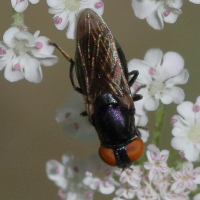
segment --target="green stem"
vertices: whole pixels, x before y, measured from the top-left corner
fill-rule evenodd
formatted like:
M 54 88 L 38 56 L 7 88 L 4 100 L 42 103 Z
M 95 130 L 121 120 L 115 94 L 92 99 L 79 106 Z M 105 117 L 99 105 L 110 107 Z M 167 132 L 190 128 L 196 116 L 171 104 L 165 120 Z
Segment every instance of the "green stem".
M 166 106 L 163 104 L 161 102 L 157 110 L 156 111 L 155 125 L 154 128 L 153 142 L 158 148 L 159 144 L 160 138 L 163 125 L 164 121 L 164 117 Z
M 13 21 L 14 21 L 12 25 L 14 27 L 16 27 L 20 29 L 20 30 L 24 30 L 25 25 L 24 24 L 24 18 L 23 13 L 19 13 L 15 11 L 14 12 L 13 17 Z

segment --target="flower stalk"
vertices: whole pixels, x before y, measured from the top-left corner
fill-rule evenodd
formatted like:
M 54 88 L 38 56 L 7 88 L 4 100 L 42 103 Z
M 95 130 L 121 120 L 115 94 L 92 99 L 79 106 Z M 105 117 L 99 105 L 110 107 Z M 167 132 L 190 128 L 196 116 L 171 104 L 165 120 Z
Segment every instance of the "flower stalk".
M 13 21 L 12 27 L 16 27 L 20 29 L 22 31 L 28 30 L 27 29 L 27 28 L 24 24 L 24 17 L 23 13 L 19 13 L 14 10 L 13 19 L 14 23 Z
M 166 107 L 167 106 L 161 103 L 156 111 L 155 123 L 154 128 L 153 141 L 152 141 L 158 148 L 159 144 L 160 138 L 163 125 L 164 121 L 164 116 Z

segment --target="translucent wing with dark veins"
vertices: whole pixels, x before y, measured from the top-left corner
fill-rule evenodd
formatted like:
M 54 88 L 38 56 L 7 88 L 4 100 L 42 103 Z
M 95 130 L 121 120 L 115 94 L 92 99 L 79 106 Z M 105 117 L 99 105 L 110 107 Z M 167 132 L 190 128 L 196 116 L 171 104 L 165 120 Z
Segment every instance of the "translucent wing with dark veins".
M 133 102 L 127 80 L 127 75 L 125 75 L 125 70 L 127 74 L 127 66 L 124 66 L 124 62 L 122 63 L 120 59 L 121 55 L 119 55 L 116 44 L 120 46 L 116 43 L 110 30 L 102 18 L 96 13 L 89 9 L 85 9 L 81 14 L 78 22 L 77 29 L 77 39 L 76 62 L 76 71 L 79 84 L 82 90 L 87 111 L 89 118 L 94 112 L 93 105 L 98 97 L 107 93 L 112 94 L 117 101 L 121 104 L 131 110 L 134 110 Z

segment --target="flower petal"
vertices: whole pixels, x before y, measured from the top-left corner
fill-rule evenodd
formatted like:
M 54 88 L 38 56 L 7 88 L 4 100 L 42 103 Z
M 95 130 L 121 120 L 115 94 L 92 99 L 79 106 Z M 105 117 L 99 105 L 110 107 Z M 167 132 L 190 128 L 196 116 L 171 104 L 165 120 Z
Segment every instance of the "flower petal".
M 68 21 L 68 19 L 70 12 L 67 12 L 65 9 L 63 12 L 55 15 L 53 19 L 55 20 L 53 21 L 55 22 L 56 20 L 55 19 L 58 18 L 59 18 L 59 23 L 55 23 L 55 25 L 58 30 L 64 30 L 66 28 Z
M 164 24 L 163 19 L 161 13 L 156 10 L 155 12 L 154 12 L 146 18 L 147 23 L 152 27 L 157 30 L 160 30 L 164 28 Z
M 76 18 L 75 13 L 70 13 L 68 20 L 69 20 L 69 25 L 67 29 L 66 36 L 68 39 L 74 39 L 75 37 L 76 22 Z
M 25 55 L 23 59 L 22 67 L 24 70 L 24 75 L 27 80 L 31 82 L 38 83 L 41 81 L 43 76 L 42 73 L 41 67 L 39 63 L 35 58 L 33 58 L 29 57 L 31 56 Z
M 38 0 L 29 0 L 29 2 L 33 4 L 36 4 L 40 1 Z
M 160 4 L 160 2 L 159 1 L 155 1 L 143 0 L 144 1 L 138 0 L 133 0 L 131 1 L 132 7 L 137 18 L 138 17 L 139 19 L 143 19 L 147 17 L 152 13 L 156 11 Z
M 14 35 L 20 31 L 17 27 L 12 27 L 7 30 L 5 32 L 3 36 L 3 42 L 8 46 L 13 48 L 15 45 L 13 42 L 13 39 Z
M 174 137 L 174 139 L 173 137 L 171 141 L 171 145 L 174 149 L 179 150 L 184 150 L 184 149 L 186 146 L 188 142 L 188 140 L 184 137 Z
M 189 76 L 188 70 L 184 69 L 179 73 L 179 74 L 169 79 L 165 82 L 165 84 L 167 87 L 171 87 L 175 85 L 178 85 L 187 83 Z
M 188 144 L 187 144 L 184 149 L 185 157 L 187 160 L 192 162 L 198 160 L 199 154 L 198 150 L 196 148 L 192 142 Z
M 23 73 L 19 70 L 14 70 L 13 67 L 13 62 L 11 61 L 6 65 L 4 73 L 4 77 L 9 81 L 11 82 L 15 82 L 20 80 L 24 78 L 24 77 Z
M 166 80 L 172 77 L 177 75 L 183 70 L 184 64 L 184 60 L 181 55 L 175 52 L 169 52 L 165 53 L 165 54 L 163 58 L 163 62 L 162 67 L 165 71 L 166 73 L 165 72 L 166 77 L 165 75 L 165 80 Z
M 173 86 L 175 87 L 165 88 L 163 92 L 163 98 L 162 96 L 161 100 L 164 104 L 168 104 L 172 102 L 177 103 L 175 104 L 179 104 L 182 103 L 185 97 L 184 90 L 178 87 L 177 87 Z
M 148 99 L 147 99 L 144 104 L 145 109 L 149 111 L 154 111 L 158 108 L 159 104 L 159 100 L 153 97 L 152 97 Z
M 155 68 L 157 67 L 158 64 L 159 66 L 162 60 L 163 54 L 163 53 L 161 49 L 155 48 L 151 48 L 153 49 L 148 50 L 145 55 L 144 57 L 144 61 L 149 65 Z
M 187 126 L 191 125 L 194 125 L 195 123 L 195 114 L 193 110 L 193 108 L 194 104 L 188 101 L 186 101 L 177 106 L 177 111 L 185 120 L 185 122 L 189 125 Z
M 24 9 L 25 11 L 28 6 L 28 0 L 23 0 L 25 1 L 20 1 L 17 3 L 15 3 L 17 4 L 13 7 L 15 11 L 20 13 L 23 12 L 24 12 Z

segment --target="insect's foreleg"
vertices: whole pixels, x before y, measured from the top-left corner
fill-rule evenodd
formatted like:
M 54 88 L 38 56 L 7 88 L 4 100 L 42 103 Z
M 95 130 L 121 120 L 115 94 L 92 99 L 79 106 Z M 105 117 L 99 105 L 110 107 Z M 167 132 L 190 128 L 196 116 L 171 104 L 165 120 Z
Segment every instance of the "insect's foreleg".
M 50 41 L 49 40 L 49 44 L 50 44 L 56 47 L 63 55 L 71 64 L 70 67 L 70 77 L 71 83 L 74 89 L 75 90 L 80 93 L 82 94 L 82 92 L 81 88 L 76 86 L 74 82 L 73 74 L 73 70 L 75 63 L 73 59 L 66 53 L 56 44 Z
M 80 115 L 81 117 L 88 116 L 87 111 L 84 111 L 80 113 Z
M 139 74 L 140 73 L 136 70 L 133 71 L 128 74 L 129 76 L 132 75 L 133 75 L 133 76 L 128 83 L 129 87 L 131 87 L 136 80 Z

